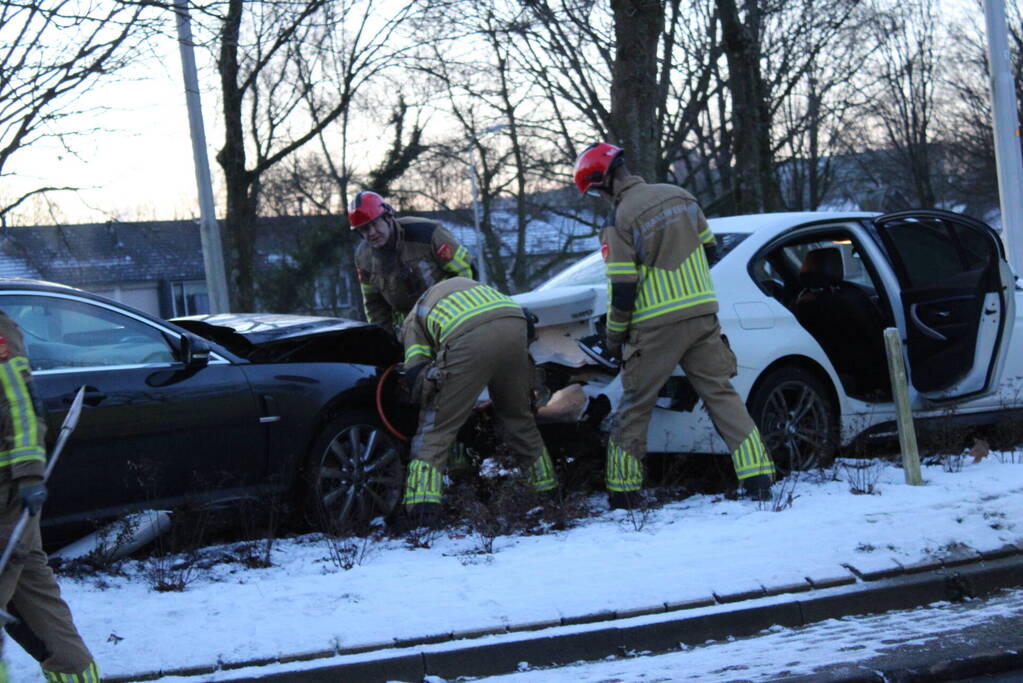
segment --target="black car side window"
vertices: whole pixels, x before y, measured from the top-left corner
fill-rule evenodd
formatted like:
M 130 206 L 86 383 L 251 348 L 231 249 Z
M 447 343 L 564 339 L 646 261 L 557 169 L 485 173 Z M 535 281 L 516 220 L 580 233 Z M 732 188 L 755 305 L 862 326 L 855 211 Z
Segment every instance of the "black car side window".
M 36 370 L 172 363 L 176 360 L 173 351 L 161 331 L 136 319 L 106 308 L 77 300 L 59 297 L 24 295 L 0 296 L 0 307 L 19 324 L 22 330 L 32 367 Z

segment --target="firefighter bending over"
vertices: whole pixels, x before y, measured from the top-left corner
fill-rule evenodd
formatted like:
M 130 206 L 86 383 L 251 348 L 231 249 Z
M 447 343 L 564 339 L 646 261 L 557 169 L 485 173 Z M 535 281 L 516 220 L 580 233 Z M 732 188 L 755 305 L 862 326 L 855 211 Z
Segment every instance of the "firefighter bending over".
M 403 501 L 408 522 L 415 526 L 437 526 L 441 512 L 442 480 L 450 447 L 485 386 L 489 391 L 493 411 L 507 445 L 537 492 L 555 491 L 557 484 L 551 461 L 531 412 L 533 367 L 527 351 L 527 324 L 523 309 L 509 297 L 472 279 L 456 277 L 432 286 L 421 296 L 403 326 L 405 380 L 420 405 L 420 423 L 411 443 L 411 455 Z
M 694 197 L 677 185 L 648 183 L 626 170 L 622 148 L 606 143 L 591 144 L 575 161 L 575 182 L 581 194 L 595 190 L 614 206 L 613 223 L 601 233 L 601 248 L 610 287 L 606 328 L 608 352 L 621 358 L 623 394 L 609 439 L 605 478 L 611 507 L 633 507 L 643 483 L 647 433 L 652 410 L 660 390 L 678 364 L 701 399 L 730 452 L 738 481 L 750 497 L 768 500 L 775 470 L 756 426 L 729 379 L 736 374 L 736 357 L 723 339 L 717 317 L 718 303 L 710 276 L 708 256 L 713 260 L 715 248 L 713 235 Z

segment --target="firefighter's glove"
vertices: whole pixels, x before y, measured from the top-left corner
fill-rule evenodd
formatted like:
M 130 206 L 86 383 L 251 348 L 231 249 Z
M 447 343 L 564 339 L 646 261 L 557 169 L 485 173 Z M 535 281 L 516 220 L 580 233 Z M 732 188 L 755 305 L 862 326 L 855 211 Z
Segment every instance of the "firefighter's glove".
M 522 307 L 522 310 L 525 317 L 527 334 L 527 346 L 536 341 L 538 337 L 536 329 L 536 326 L 539 321 L 539 317 L 526 307 Z
M 614 364 L 620 364 L 622 356 L 623 346 L 623 341 L 616 339 L 608 338 L 605 343 L 605 351 L 604 355 Z
M 414 405 L 420 402 L 422 394 L 423 386 L 426 376 L 426 370 L 430 367 L 430 363 L 422 363 L 408 368 L 400 366 L 398 373 L 398 401 L 405 405 Z
M 24 477 L 17 480 L 17 497 L 21 503 L 23 508 L 28 511 L 31 516 L 39 514 L 47 498 L 47 489 L 42 477 Z

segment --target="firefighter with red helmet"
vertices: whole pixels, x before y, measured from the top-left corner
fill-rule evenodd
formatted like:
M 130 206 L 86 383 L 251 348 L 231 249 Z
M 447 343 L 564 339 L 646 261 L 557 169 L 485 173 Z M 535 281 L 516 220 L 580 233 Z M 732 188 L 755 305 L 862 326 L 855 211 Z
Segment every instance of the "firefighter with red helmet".
M 475 277 L 469 251 L 454 238 L 450 231 L 436 221 L 415 217 L 396 218 L 393 209 L 378 193 L 363 190 L 353 198 L 348 208 L 348 217 L 351 229 L 359 232 L 363 239 L 356 251 L 355 259 L 367 320 L 391 330 L 398 328 L 418 298 L 431 286 L 450 277 Z
M 709 269 L 716 252 L 714 236 L 694 196 L 675 184 L 649 184 L 626 169 L 622 148 L 606 143 L 597 143 L 584 150 L 575 161 L 575 182 L 581 194 L 595 191 L 614 206 L 613 222 L 602 231 L 600 242 L 610 289 L 606 327 L 608 355 L 621 357 L 623 395 L 616 413 L 607 448 L 606 483 L 611 507 L 633 507 L 643 484 L 647 434 L 651 413 L 659 392 L 677 364 L 681 366 L 730 451 L 739 483 L 750 497 L 768 500 L 775 470 L 754 421 L 729 380 L 736 374 L 736 358 L 722 335 L 717 315 L 718 304 Z
M 75 627 L 70 610 L 64 601 L 42 546 L 39 519 L 47 494 L 44 479 L 46 459 L 45 445 L 45 423 L 34 399 L 32 378 L 22 333 L 14 321 L 0 310 L 0 381 L 3 391 L 0 395 L 0 549 L 12 541 L 13 532 L 24 510 L 29 512 L 28 523 L 21 535 L 17 538 L 9 561 L 0 574 L 0 606 L 20 620 L 7 630 L 40 664 L 45 680 L 72 683 L 100 683 L 101 675 L 92 655 Z M 4 665 L 0 660 L 0 681 L 7 681 Z

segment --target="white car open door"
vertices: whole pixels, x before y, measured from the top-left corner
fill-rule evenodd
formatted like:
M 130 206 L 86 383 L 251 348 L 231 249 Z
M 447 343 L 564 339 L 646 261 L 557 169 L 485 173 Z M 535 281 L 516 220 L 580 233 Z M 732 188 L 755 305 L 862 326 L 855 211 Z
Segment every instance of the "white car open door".
M 906 341 L 911 384 L 923 397 L 939 401 L 984 395 L 997 389 L 1009 344 L 1015 318 L 1014 277 L 1006 261 L 1004 248 L 998 234 L 984 223 L 960 214 L 935 210 L 911 210 L 880 216 L 874 222 L 900 284 L 900 294 L 905 323 L 903 337 Z

